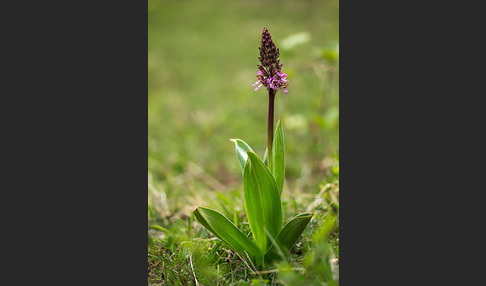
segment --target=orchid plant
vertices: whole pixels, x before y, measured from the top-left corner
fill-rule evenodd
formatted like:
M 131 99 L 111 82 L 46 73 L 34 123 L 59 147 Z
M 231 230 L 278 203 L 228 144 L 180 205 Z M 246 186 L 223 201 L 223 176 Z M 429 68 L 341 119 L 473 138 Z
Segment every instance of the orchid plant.
M 245 261 L 250 263 L 257 268 L 262 269 L 279 259 L 285 259 L 303 232 L 313 215 L 307 212 L 297 215 L 284 226 L 281 199 L 284 184 L 285 164 L 284 137 L 282 125 L 279 119 L 274 132 L 274 102 L 276 93 L 280 88 L 288 95 L 286 88 L 288 84 L 287 75 L 281 70 L 282 66 L 278 60 L 279 52 L 272 40 L 270 33 L 264 27 L 262 35 L 259 60 L 262 65 L 258 65 L 257 82 L 253 84 L 256 92 L 260 87 L 265 86 L 269 94 L 268 119 L 267 148 L 263 160 L 257 155 L 247 143 L 239 139 L 229 139 L 235 143 L 237 158 L 241 168 L 243 179 L 244 204 L 249 225 L 252 235 L 251 239 L 240 230 L 226 217 L 217 211 L 202 207 L 198 207 L 194 212 L 196 219 L 207 229 L 217 237 L 223 241 Z

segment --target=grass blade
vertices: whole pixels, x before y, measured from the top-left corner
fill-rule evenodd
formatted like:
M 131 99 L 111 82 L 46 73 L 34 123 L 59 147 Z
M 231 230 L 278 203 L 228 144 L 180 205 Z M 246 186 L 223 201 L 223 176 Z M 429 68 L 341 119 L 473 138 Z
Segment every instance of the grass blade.
M 217 211 L 201 207 L 198 207 L 194 212 L 196 219 L 204 226 L 216 236 L 226 243 L 235 251 L 243 256 L 245 250 L 247 251 L 254 263 L 258 264 L 262 261 L 263 255 L 259 247 L 237 228 L 231 221 Z
M 169 229 L 168 231 L 167 229 L 162 227 L 158 225 L 152 225 L 151 227 L 158 230 L 162 231 L 168 234 L 169 233 Z
M 276 237 L 282 226 L 282 210 L 280 196 L 274 178 L 262 161 L 253 151 L 247 151 L 248 159 L 245 165 L 243 175 L 244 201 L 245 207 L 250 228 L 253 234 L 254 240 L 263 252 L 267 251 L 268 241 L 265 231 L 265 226 L 271 234 Z
M 264 164 L 268 167 L 268 148 L 266 148 L 265 151 L 263 159 Z
M 244 166 L 248 157 L 247 152 L 248 151 L 253 151 L 249 145 L 245 142 L 243 140 L 237 139 L 231 139 L 229 140 L 235 143 L 235 145 L 237 158 L 239 162 L 241 170 L 243 173 Z
M 235 226 L 238 227 L 238 219 L 237 214 L 235 209 L 233 209 L 233 218 L 234 222 L 233 220 Z
M 286 253 L 281 249 L 279 245 L 276 241 L 274 237 L 269 233 L 267 229 L 266 230 L 267 234 L 272 244 L 271 248 L 269 248 L 269 250 L 272 249 L 276 250 L 276 252 L 280 257 L 284 262 L 286 258 Z M 266 261 L 265 261 L 266 263 L 268 262 Z
M 306 212 L 298 215 L 295 217 L 281 230 L 276 239 L 276 243 L 278 244 L 278 249 L 286 255 L 290 254 L 290 251 L 295 244 L 298 240 L 301 235 L 312 217 L 311 213 Z M 272 245 L 268 250 L 265 255 L 265 263 L 269 264 L 276 259 L 281 255 L 277 249 L 277 248 Z
M 275 179 L 278 189 L 280 196 L 282 193 L 284 181 L 285 169 L 285 160 L 284 141 L 283 130 L 281 124 L 281 120 L 279 120 L 276 127 L 274 136 L 273 140 L 271 156 L 270 168 L 271 172 Z

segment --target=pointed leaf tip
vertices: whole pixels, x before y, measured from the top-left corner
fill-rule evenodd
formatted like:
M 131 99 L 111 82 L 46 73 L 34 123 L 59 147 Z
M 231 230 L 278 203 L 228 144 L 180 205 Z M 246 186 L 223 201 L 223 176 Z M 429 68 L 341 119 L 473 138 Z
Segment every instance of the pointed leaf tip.
M 235 145 L 236 153 L 238 161 L 239 162 L 242 173 L 243 173 L 244 166 L 248 157 L 247 152 L 248 150 L 253 151 L 252 149 L 247 143 L 240 139 L 231 139 L 229 140 L 235 143 Z

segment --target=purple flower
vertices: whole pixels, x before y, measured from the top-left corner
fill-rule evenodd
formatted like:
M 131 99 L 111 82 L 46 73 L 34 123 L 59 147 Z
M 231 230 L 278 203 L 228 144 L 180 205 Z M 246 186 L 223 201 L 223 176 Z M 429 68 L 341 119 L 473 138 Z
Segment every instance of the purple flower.
M 259 59 L 262 65 L 257 65 L 259 70 L 257 74 L 258 79 L 253 85 L 256 92 L 263 84 L 268 90 L 272 89 L 276 92 L 280 88 L 288 95 L 288 91 L 284 88 L 288 86 L 287 74 L 282 72 L 281 67 L 280 61 L 278 60 L 279 54 L 279 49 L 276 48 L 274 44 L 270 34 L 266 28 L 264 28 L 262 33 L 262 37 L 261 46 L 259 47 L 260 53 Z
M 260 79 L 254 83 L 253 86 L 253 87 L 257 87 L 255 89 L 256 92 L 263 84 Z M 257 74 L 257 76 L 263 75 L 262 71 L 259 70 Z

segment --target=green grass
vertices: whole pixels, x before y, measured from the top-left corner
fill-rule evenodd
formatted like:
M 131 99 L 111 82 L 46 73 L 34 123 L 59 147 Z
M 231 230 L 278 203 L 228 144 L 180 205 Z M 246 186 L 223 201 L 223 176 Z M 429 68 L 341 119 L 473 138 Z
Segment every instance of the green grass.
M 306 230 L 293 249 L 288 261 L 279 262 L 274 269 L 259 272 L 251 265 L 247 265 L 218 239 L 213 238 L 206 229 L 196 222 L 191 215 L 184 219 L 180 218 L 169 217 L 168 229 L 160 229 L 156 223 L 164 220 L 159 214 L 149 213 L 149 225 L 153 226 L 149 233 L 152 243 L 149 247 L 148 261 L 149 267 L 149 281 L 154 284 L 169 285 L 196 285 L 196 279 L 200 285 L 251 285 L 259 285 L 254 280 L 262 279 L 262 285 L 295 285 L 294 282 L 306 282 L 302 285 L 322 285 L 323 281 L 330 285 L 338 285 L 338 273 L 337 262 L 339 258 L 339 189 L 337 181 L 338 177 L 334 176 L 333 183 L 325 183 L 318 194 L 311 196 L 304 196 L 286 201 L 286 209 L 290 210 L 292 205 L 298 207 L 307 206 L 314 216 Z M 245 234 L 250 232 L 247 221 L 242 216 L 243 211 L 235 211 L 237 219 L 237 225 Z M 214 202 L 214 206 L 227 203 L 228 198 L 220 194 L 221 198 L 217 198 Z M 237 199 L 237 203 L 242 203 L 241 199 Z
M 261 285 L 269 284 L 294 285 L 293 281 L 308 285 L 333 285 L 332 272 L 336 279 L 338 265 L 334 262 L 339 258 L 339 172 L 338 147 L 339 105 L 338 1 L 193 1 L 148 1 L 148 24 L 148 216 L 149 236 L 153 245 L 149 245 L 149 282 L 155 285 Z M 276 121 L 281 117 L 285 135 L 286 159 L 286 175 L 282 198 L 284 217 L 289 220 L 295 214 L 310 210 L 314 216 L 302 237 L 294 248 L 288 264 L 282 263 L 268 273 L 256 273 L 202 227 L 190 213 L 199 205 L 220 211 L 232 221 L 236 219 L 239 228 L 249 234 L 249 229 L 244 210 L 241 171 L 230 138 L 244 139 L 262 158 L 266 145 L 267 96 L 263 88 L 256 93 L 251 86 L 256 80 L 258 49 L 262 27 L 268 28 L 275 43 L 280 49 L 283 71 L 288 73 L 289 93 L 277 92 L 275 111 Z

